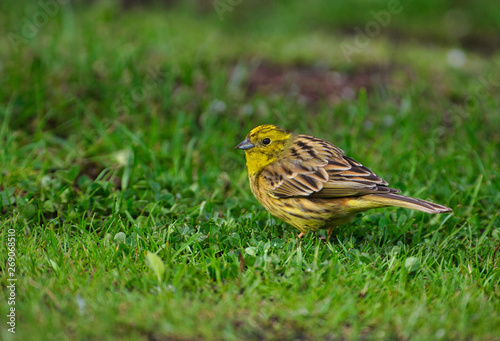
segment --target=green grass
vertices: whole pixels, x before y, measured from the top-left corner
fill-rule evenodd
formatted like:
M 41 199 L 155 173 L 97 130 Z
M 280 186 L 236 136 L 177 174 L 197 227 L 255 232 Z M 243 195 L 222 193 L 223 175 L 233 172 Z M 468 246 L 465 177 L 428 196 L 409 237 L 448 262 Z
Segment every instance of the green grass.
M 343 58 L 339 44 L 354 37 L 335 28 L 362 24 L 367 16 L 355 6 L 339 21 L 325 29 L 328 19 L 319 4 L 304 9 L 305 23 L 295 19 L 298 3 L 275 8 L 291 26 L 288 30 L 263 15 L 262 8 L 243 1 L 222 23 L 214 13 L 203 15 L 189 8 L 122 10 L 113 2 L 98 2 L 92 6 L 64 5 L 37 33 L 14 50 L 6 37 L 9 32 L 22 33 L 24 16 L 29 18 L 39 10 L 35 2 L 22 5 L 4 4 L 0 16 L 0 241 L 2 340 L 35 340 L 39 339 L 248 340 L 273 339 L 496 340 L 500 334 L 500 269 L 492 263 L 494 249 L 500 241 L 498 210 L 500 203 L 500 96 L 500 55 L 465 50 L 467 62 L 461 69 L 447 65 L 446 55 L 455 42 L 440 38 L 440 28 L 428 24 L 421 13 L 406 24 L 403 16 L 387 28 L 412 36 L 416 27 L 425 27 L 426 39 L 436 39 L 434 45 L 410 39 L 402 42 L 383 33 L 349 63 Z M 452 207 L 455 214 L 434 216 L 401 208 L 368 211 L 351 224 L 338 228 L 330 241 L 319 240 L 324 231 L 296 241 L 298 231 L 270 216 L 250 193 L 242 151 L 232 149 L 252 127 L 269 122 L 332 141 L 352 157 L 366 165 L 403 193 Z M 388 71 L 384 81 L 375 79 L 367 90 L 354 87 L 354 99 L 333 103 L 322 100 L 308 104 L 287 91 L 248 93 L 244 81 L 256 64 L 261 61 L 285 67 L 326 67 L 348 78 L 369 66 L 384 66 Z M 16 229 L 16 335 L 7 332 L 8 297 L 7 230 Z M 473 26 L 475 34 L 487 36 L 497 22 Z M 432 21 L 442 17 L 448 8 L 445 2 L 436 8 Z M 482 1 L 476 12 L 488 11 L 488 1 Z M 233 71 L 234 65 L 242 72 L 242 80 Z M 481 22 L 479 14 L 470 21 Z

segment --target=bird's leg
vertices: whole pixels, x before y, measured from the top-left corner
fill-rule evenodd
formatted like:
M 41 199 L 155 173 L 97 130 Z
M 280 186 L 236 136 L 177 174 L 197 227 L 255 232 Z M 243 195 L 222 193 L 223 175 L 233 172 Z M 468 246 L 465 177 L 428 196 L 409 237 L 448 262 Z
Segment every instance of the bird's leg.
M 327 235 L 327 239 L 329 239 L 333 231 L 334 227 L 333 226 L 329 228 Z
M 324 236 L 319 237 L 319 240 L 329 240 L 334 228 L 335 227 L 330 227 L 327 233 L 327 236 L 326 237 Z
M 305 234 L 302 232 L 298 235 L 298 239 L 302 238 Z

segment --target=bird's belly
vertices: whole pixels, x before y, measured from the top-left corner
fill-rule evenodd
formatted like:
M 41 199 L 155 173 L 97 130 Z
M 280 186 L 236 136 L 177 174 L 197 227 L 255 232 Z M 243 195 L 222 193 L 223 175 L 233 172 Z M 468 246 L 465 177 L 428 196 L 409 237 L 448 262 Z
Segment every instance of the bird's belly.
M 354 217 L 353 213 L 348 211 L 345 204 L 346 198 L 330 198 L 326 199 L 320 198 L 301 198 L 297 197 L 291 198 L 282 198 L 278 199 L 269 197 L 263 200 L 259 200 L 268 211 L 274 216 L 292 225 L 297 228 L 302 232 L 312 231 L 320 229 L 324 229 L 344 224 L 349 222 Z

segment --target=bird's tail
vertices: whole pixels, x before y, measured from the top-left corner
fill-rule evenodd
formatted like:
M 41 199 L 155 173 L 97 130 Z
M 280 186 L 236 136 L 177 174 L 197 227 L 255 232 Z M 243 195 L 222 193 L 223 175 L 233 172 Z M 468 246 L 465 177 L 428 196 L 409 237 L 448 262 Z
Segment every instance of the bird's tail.
M 381 207 L 388 206 L 395 206 L 407 208 L 422 211 L 428 213 L 439 213 L 452 212 L 452 209 L 445 206 L 418 199 L 397 194 L 389 193 L 384 194 L 371 194 L 362 196 L 363 200 L 366 200 Z

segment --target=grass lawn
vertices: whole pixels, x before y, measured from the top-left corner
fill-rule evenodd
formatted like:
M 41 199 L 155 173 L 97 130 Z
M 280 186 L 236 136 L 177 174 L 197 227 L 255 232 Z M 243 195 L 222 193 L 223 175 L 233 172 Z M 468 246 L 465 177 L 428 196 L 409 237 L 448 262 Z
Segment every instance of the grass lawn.
M 122 9 L 116 1 L 61 3 L 46 1 L 3 2 L 0 6 L 0 232 L 1 246 L 0 339 L 5 340 L 222 340 L 500 340 L 500 250 L 496 266 L 492 256 L 500 240 L 500 60 L 496 1 L 482 0 L 471 4 L 424 0 L 406 5 L 363 46 L 355 45 L 360 33 L 386 5 L 384 1 L 352 1 L 352 6 L 316 2 L 308 7 L 297 0 L 268 6 L 264 1 L 245 1 L 218 15 L 211 1 L 194 1 L 190 4 Z M 255 125 L 270 123 L 329 140 L 406 194 L 452 207 L 455 213 L 434 216 L 397 207 L 368 211 L 352 223 L 338 228 L 329 242 L 318 238 L 326 232 L 312 233 L 297 241 L 298 231 L 267 214 L 250 192 L 243 152 L 233 149 Z M 15 334 L 8 331 L 10 308 L 15 308 Z M 9 259 L 8 249 L 14 238 L 15 260 Z M 345 45 L 360 49 L 346 58 Z

